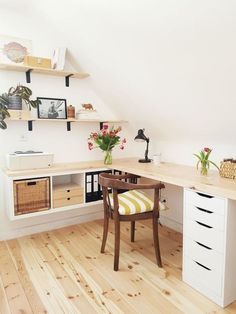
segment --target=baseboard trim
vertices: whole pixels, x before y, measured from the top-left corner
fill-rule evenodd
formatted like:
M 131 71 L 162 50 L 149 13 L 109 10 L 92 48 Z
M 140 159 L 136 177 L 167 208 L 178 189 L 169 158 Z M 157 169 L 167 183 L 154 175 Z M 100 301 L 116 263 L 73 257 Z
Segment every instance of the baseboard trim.
M 178 232 L 183 233 L 183 224 L 180 223 L 176 221 L 166 217 L 162 217 L 161 215 L 160 219 L 160 223 Z
M 61 219 L 49 223 L 47 222 L 32 226 L 23 227 L 15 229 L 9 230 L 8 232 L 4 232 L 4 234 L 0 232 L 0 241 L 12 239 L 17 238 L 28 235 L 56 229 L 64 227 L 71 225 L 83 223 L 89 221 L 100 219 L 103 217 L 103 212 L 101 209 L 87 214 L 84 214 L 76 215 L 67 219 Z

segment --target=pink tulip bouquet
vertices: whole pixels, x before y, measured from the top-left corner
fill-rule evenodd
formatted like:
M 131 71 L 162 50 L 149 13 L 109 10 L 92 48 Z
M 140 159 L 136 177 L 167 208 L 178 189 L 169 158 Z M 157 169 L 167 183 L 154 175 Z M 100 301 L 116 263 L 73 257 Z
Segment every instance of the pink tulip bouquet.
M 104 124 L 102 129 L 98 132 L 91 132 L 91 133 L 88 139 L 88 146 L 89 150 L 91 150 L 95 148 L 100 148 L 105 153 L 104 160 L 104 164 L 112 164 L 112 150 L 115 146 L 119 145 L 119 147 L 122 151 L 124 148 L 124 144 L 126 143 L 126 139 L 125 138 L 121 140 L 120 136 L 117 134 L 123 129 L 119 126 L 118 128 L 114 128 L 114 126 L 113 126 L 109 129 L 108 125 Z

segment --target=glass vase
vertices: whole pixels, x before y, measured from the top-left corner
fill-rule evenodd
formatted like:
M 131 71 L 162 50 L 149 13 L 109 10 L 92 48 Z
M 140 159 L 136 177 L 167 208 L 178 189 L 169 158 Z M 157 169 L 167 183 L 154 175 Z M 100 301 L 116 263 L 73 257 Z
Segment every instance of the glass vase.
M 108 151 L 104 151 L 104 155 L 105 153 L 104 158 L 104 163 L 105 165 L 109 165 L 112 164 L 112 150 L 106 150 Z
M 201 175 L 207 176 L 208 172 L 208 171 L 207 167 L 205 163 L 201 163 Z

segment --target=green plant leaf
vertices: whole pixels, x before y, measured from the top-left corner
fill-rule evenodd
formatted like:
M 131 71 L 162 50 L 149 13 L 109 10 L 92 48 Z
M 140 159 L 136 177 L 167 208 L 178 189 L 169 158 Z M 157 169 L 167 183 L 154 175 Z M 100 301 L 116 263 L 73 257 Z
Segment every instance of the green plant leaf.
M 5 122 L 0 120 L 0 128 L 2 129 L 6 129 L 7 127 L 6 123 Z
M 210 161 L 208 162 L 211 163 L 213 165 L 220 171 L 220 169 L 214 162 Z
M 201 160 L 201 159 L 199 155 L 195 154 L 192 154 L 199 159 L 200 162 Z

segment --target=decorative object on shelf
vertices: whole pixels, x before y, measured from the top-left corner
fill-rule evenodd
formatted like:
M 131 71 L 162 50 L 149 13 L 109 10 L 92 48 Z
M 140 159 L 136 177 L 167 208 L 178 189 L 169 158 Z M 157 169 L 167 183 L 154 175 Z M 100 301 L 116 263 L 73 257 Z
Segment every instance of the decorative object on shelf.
M 236 179 L 236 159 L 230 158 L 223 160 L 220 165 L 220 176 L 225 178 Z
M 94 148 L 99 148 L 104 151 L 104 164 L 112 164 L 112 150 L 115 146 L 119 145 L 120 149 L 123 150 L 124 148 L 124 144 L 126 143 L 126 139 L 121 140 L 119 135 L 117 134 L 121 131 L 121 127 L 116 128 L 115 129 L 113 125 L 109 130 L 108 124 L 104 124 L 102 129 L 98 132 L 92 132 L 89 137 L 88 140 L 88 147 L 91 151 Z
M 144 133 L 145 129 L 139 129 L 138 132 L 137 136 L 133 139 L 138 142 L 144 142 L 144 140 L 147 144 L 145 152 L 145 159 L 139 159 L 139 162 L 143 163 L 147 163 L 151 162 L 151 159 L 148 158 L 148 154 L 149 140 L 150 142 L 149 138 L 146 137 Z
M 29 66 L 43 68 L 47 69 L 51 69 L 51 59 L 27 55 L 27 56 L 24 57 L 24 65 Z
M 66 99 L 49 98 L 41 97 L 37 97 L 37 100 L 41 102 L 40 103 L 37 108 L 38 108 L 38 118 L 41 119 L 67 119 L 67 110 Z
M 92 105 L 93 104 L 82 104 L 83 109 L 86 110 L 93 110 L 94 112 L 94 109 Z
M 80 109 L 77 113 L 77 119 L 94 120 L 99 119 L 99 116 L 97 112 L 93 107 L 91 104 L 82 104 L 82 108 L 84 109 Z
M 67 108 L 67 118 L 75 118 L 75 107 L 71 105 L 70 104 Z
M 64 70 L 65 63 L 66 57 L 67 48 L 63 47 L 59 48 L 55 48 L 53 52 L 52 61 L 52 68 L 56 70 Z
M 7 36 L 2 36 L 1 34 L 0 39 L 0 62 L 4 63 L 5 64 L 19 64 L 23 63 L 24 59 L 25 56 L 31 53 L 32 47 L 32 43 L 30 40 L 13 37 Z
M 5 129 L 7 128 L 6 122 L 4 120 L 8 117 L 10 117 L 9 109 L 12 110 L 21 110 L 22 108 L 22 101 L 24 101 L 30 111 L 31 107 L 36 108 L 39 103 L 40 105 L 40 101 L 38 99 L 34 100 L 29 99 L 32 95 L 32 91 L 28 87 L 21 85 L 17 85 L 17 87 L 11 87 L 8 91 L 8 93 L 5 93 L 0 96 L 0 128 Z
M 194 154 L 194 156 L 198 158 L 198 161 L 196 166 L 198 170 L 199 166 L 199 163 L 201 166 L 201 174 L 206 176 L 210 167 L 210 164 L 214 165 L 218 170 L 220 170 L 218 166 L 213 162 L 209 160 L 209 157 L 212 151 L 213 150 L 207 147 L 206 147 L 200 151 L 199 154 Z

